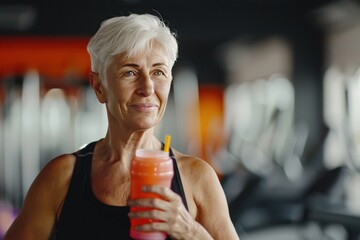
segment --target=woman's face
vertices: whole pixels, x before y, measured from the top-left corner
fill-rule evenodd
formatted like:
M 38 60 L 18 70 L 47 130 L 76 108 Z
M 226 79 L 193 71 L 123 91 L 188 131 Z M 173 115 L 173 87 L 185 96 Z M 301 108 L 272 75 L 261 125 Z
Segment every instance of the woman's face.
M 155 126 L 160 122 L 165 110 L 170 89 L 172 78 L 171 70 L 169 60 L 166 53 L 160 45 L 155 42 L 152 45 L 150 50 L 142 52 L 130 57 L 123 53 L 115 56 L 112 61 L 106 73 L 106 78 L 104 82 L 104 89 L 109 118 L 109 123 L 119 124 L 130 130 L 142 130 L 151 128 Z

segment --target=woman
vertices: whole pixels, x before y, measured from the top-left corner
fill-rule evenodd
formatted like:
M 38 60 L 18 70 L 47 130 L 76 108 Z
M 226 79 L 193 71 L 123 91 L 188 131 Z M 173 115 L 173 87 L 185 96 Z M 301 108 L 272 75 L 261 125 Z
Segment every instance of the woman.
M 203 160 L 171 150 L 174 161 L 175 176 L 171 189 L 158 186 L 148 186 L 144 191 L 153 192 L 162 196 L 164 200 L 140 199 L 128 201 L 130 188 L 130 164 L 136 148 L 161 149 L 163 144 L 154 135 L 154 129 L 159 123 L 164 113 L 172 80 L 172 68 L 177 57 L 178 48 L 176 39 L 167 26 L 158 18 L 149 14 L 139 15 L 133 14 L 128 16 L 116 17 L 103 22 L 97 33 L 92 37 L 88 45 L 88 49 L 91 59 L 92 71 L 89 75 L 90 83 L 100 103 L 105 104 L 108 118 L 108 130 L 104 138 L 90 144 L 74 154 L 64 154 L 50 161 L 42 170 L 30 188 L 23 205 L 21 212 L 5 236 L 5 240 L 18 239 L 32 239 L 36 240 L 49 239 L 129 239 L 129 218 L 150 218 L 162 220 L 162 222 L 141 225 L 137 231 L 165 231 L 170 239 L 239 239 L 229 216 L 227 203 L 217 176 L 211 167 Z M 159 210 L 129 213 L 129 205 L 153 207 Z

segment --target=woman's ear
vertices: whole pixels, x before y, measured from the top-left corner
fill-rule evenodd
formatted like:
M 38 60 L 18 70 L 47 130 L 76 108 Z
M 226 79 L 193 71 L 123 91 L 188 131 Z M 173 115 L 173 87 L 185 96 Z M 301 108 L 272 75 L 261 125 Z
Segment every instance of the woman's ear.
M 106 97 L 101 80 L 98 73 L 92 72 L 90 72 L 89 75 L 89 80 L 90 84 L 94 91 L 100 103 L 106 103 Z

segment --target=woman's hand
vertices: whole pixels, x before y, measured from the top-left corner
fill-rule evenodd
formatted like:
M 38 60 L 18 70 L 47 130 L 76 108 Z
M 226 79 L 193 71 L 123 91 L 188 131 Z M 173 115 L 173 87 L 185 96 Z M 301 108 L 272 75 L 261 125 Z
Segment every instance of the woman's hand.
M 155 193 L 161 196 L 164 199 L 156 198 L 150 198 L 134 199 L 129 201 L 129 206 L 144 207 L 154 208 L 146 211 L 129 212 L 129 218 L 144 218 L 160 220 L 162 222 L 154 222 L 149 224 L 145 224 L 137 227 L 136 230 L 141 231 L 162 231 L 167 233 L 172 239 L 191 239 L 195 236 L 199 224 L 193 219 L 185 207 L 180 196 L 173 192 L 171 189 L 160 186 L 146 186 L 141 189 L 145 192 Z

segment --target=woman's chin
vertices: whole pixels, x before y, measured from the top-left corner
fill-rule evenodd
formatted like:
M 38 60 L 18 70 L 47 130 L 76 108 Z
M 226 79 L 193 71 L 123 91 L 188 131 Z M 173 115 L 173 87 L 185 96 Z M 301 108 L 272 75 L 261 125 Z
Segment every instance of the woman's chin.
M 133 128 L 139 130 L 146 130 L 154 128 L 156 125 L 157 127 L 158 122 L 152 121 L 142 121 L 140 122 L 134 122 L 133 124 Z

